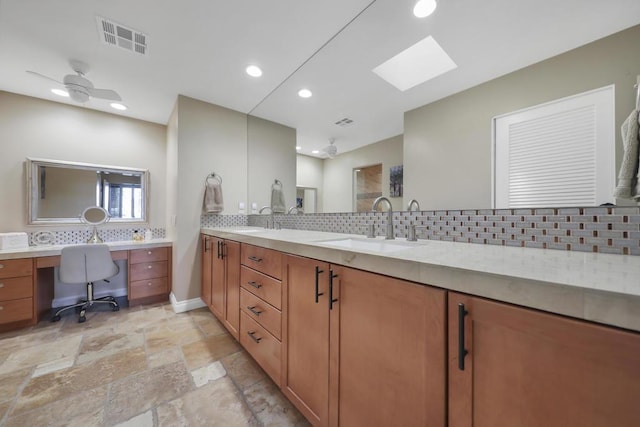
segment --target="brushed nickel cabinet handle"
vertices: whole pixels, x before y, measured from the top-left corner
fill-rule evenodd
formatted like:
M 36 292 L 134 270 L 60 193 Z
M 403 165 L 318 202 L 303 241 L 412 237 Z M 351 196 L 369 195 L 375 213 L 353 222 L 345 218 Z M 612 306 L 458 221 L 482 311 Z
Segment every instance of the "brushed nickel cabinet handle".
M 255 262 L 262 262 L 262 258 L 261 258 L 254 256 L 249 256 L 248 259 Z
M 3 288 L 4 287 L 4 283 L 0 283 L 0 288 Z
M 0 269 L 4 268 L 4 265 L 2 264 L 0 264 Z
M 257 306 L 248 306 L 247 309 L 257 316 L 258 316 L 263 312 L 261 311 L 256 310 L 256 309 Z
M 152 265 L 148 265 L 148 269 L 152 269 Z
M 253 332 L 247 332 L 247 333 L 251 338 L 252 340 L 258 344 L 259 344 L 262 339 L 261 337 L 255 337 L 255 331 L 251 331 Z
M 259 289 L 263 286 L 262 285 L 254 281 L 248 281 L 247 284 L 257 289 Z
M 152 253 L 152 251 L 148 251 L 148 255 L 151 255 Z
M 4 307 L 2 306 L 0 306 L 0 311 L 2 311 Z

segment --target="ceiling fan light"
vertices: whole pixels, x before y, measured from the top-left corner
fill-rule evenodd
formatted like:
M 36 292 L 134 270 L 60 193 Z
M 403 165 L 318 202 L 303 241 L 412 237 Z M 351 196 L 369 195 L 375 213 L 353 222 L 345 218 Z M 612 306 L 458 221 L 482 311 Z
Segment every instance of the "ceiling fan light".
M 127 110 L 127 107 L 125 105 L 118 103 L 114 103 L 116 102 L 112 103 L 111 102 L 110 106 L 115 109 L 118 110 L 122 111 Z
M 424 18 L 432 14 L 435 10 L 437 6 L 436 0 L 419 0 L 415 5 L 413 11 L 414 15 L 419 18 Z
M 75 101 L 80 103 L 84 103 L 88 101 L 89 99 L 89 94 L 82 88 L 68 87 L 68 90 L 70 98 Z
M 55 89 L 51 89 L 51 92 L 59 96 L 64 97 L 69 97 L 69 93 L 66 91 L 61 89 L 53 88 Z

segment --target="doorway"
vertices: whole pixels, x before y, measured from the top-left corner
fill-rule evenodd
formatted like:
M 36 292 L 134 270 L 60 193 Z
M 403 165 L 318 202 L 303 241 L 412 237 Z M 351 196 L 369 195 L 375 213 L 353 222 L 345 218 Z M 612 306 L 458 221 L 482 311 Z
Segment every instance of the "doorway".
M 382 164 L 354 168 L 353 172 L 354 190 L 354 199 L 353 203 L 355 212 L 367 212 L 371 211 L 374 200 L 382 195 Z

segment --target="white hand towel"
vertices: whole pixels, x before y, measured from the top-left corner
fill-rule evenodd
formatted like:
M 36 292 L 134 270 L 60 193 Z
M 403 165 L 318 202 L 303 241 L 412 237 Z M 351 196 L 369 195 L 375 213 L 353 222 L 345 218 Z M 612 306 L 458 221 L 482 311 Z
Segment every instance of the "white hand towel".
M 208 179 L 205 183 L 205 190 L 203 202 L 203 209 L 204 213 L 219 213 L 224 210 L 222 190 L 221 183 L 216 180 L 210 180 Z
M 284 199 L 284 195 L 282 189 L 282 184 L 272 184 L 271 201 L 271 207 L 272 213 L 286 213 L 286 204 Z
M 639 180 L 640 176 L 639 166 L 640 162 L 639 153 L 639 118 L 639 114 L 638 110 L 633 110 L 629 117 L 625 120 L 621 128 L 624 151 L 622 162 L 618 177 L 618 183 L 614 193 L 614 197 L 619 198 L 640 198 L 640 184 Z

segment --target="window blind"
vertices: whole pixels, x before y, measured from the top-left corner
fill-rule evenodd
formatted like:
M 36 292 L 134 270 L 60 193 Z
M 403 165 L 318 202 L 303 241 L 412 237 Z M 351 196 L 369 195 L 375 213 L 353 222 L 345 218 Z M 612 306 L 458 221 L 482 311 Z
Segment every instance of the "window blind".
M 610 86 L 495 118 L 494 198 L 496 208 L 592 206 L 611 201 L 614 184 L 614 161 L 613 86 Z

